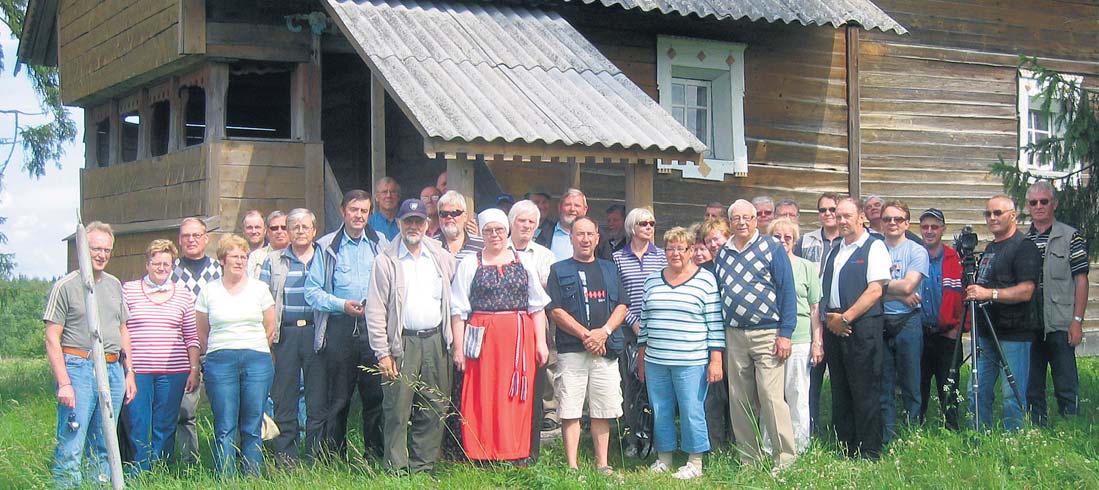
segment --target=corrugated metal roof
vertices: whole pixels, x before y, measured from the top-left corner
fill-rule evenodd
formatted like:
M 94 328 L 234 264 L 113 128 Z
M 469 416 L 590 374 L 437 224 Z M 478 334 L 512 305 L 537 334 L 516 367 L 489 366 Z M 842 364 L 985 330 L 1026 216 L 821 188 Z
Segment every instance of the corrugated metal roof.
M 747 18 L 752 21 L 765 20 L 769 22 L 782 21 L 786 23 L 798 22 L 804 25 L 830 25 L 837 27 L 854 22 L 868 29 L 878 29 L 884 32 L 891 30 L 903 35 L 908 31 L 870 0 L 562 0 L 568 2 L 597 3 L 607 6 L 617 6 L 627 9 L 638 9 L 646 12 L 655 10 L 665 14 L 677 13 L 684 16 L 693 14 L 703 18 L 711 16 L 717 19 L 734 19 Z
M 352 40 L 425 137 L 446 141 L 551 144 L 597 148 L 676 152 L 682 154 L 701 154 L 707 147 L 648 96 L 559 15 L 535 9 L 481 4 L 453 4 L 392 0 L 326 0 L 344 33 Z

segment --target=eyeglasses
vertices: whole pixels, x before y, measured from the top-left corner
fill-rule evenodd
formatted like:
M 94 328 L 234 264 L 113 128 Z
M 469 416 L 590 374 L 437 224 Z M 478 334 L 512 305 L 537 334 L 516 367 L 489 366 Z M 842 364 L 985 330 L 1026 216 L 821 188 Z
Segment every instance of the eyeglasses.
M 456 218 L 464 214 L 465 210 L 455 210 L 453 211 L 439 211 L 438 215 L 442 218 Z
M 421 200 L 426 202 L 429 201 L 437 202 L 438 201 L 440 196 L 436 195 L 432 195 L 424 196 L 419 196 Z
M 771 216 L 773 213 L 773 211 L 765 210 L 758 210 L 757 212 L 757 216 L 761 217 L 766 216 Z
M 785 242 L 794 242 L 795 240 L 793 236 L 793 235 L 792 235 L 773 234 L 772 237 L 780 241 Z
M 656 220 L 649 220 L 647 221 L 641 221 L 637 223 L 637 226 L 646 227 L 655 227 L 656 222 L 654 221 Z
M 192 233 L 190 234 L 180 234 L 181 241 L 190 240 L 198 240 L 207 234 L 205 233 Z
M 741 222 L 749 222 L 755 219 L 757 216 L 745 215 L 740 216 L 730 216 L 730 222 L 734 223 Z
M 835 213 L 837 208 L 835 207 L 818 207 L 818 212 L 822 214 L 827 212 L 828 213 Z
M 982 213 L 986 219 L 994 216 L 999 217 L 1004 214 L 1010 212 L 1015 211 L 1012 209 L 999 209 L 995 210 L 990 210 L 992 211 L 987 210 Z
M 673 253 L 682 254 L 687 252 L 691 248 L 683 246 L 677 246 L 675 247 L 669 247 L 665 248 L 666 253 Z
M 267 228 L 272 231 L 285 231 L 289 228 L 285 225 L 272 225 Z
M 89 249 L 92 254 L 96 254 L 111 255 L 113 248 L 106 248 L 94 247 Z
M 894 216 L 890 216 L 888 217 L 883 217 L 881 218 L 884 223 L 895 223 L 899 224 L 908 220 L 904 217 Z
M 500 235 L 502 236 L 507 234 L 507 229 L 502 227 L 498 227 L 494 228 L 486 228 L 482 229 L 482 235 Z
M 170 262 L 149 262 L 148 264 L 151 268 L 156 269 L 163 269 L 172 268 L 173 264 Z
M 931 231 L 935 231 L 941 228 L 942 228 L 942 226 L 934 224 L 928 224 L 926 225 L 921 225 L 921 230 Z
M 1040 199 L 1033 199 L 1028 201 L 1029 205 L 1033 207 L 1034 206 L 1036 206 L 1040 204 L 1044 206 L 1048 205 L 1050 203 L 1050 199 L 1044 198 Z

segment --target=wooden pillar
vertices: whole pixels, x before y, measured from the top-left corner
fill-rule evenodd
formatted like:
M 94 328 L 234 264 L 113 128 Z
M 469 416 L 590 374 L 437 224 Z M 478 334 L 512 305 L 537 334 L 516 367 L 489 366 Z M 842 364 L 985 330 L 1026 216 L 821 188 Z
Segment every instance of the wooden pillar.
M 153 129 L 152 126 L 153 120 L 151 106 L 149 99 L 147 87 L 140 89 L 138 115 L 139 119 L 138 134 L 138 144 L 136 158 L 138 160 L 144 160 L 151 157 L 151 149 Z
M 474 177 L 475 175 L 473 162 L 464 154 L 458 154 L 452 159 L 447 159 L 447 168 L 448 190 L 453 190 L 462 194 L 466 200 L 466 208 L 471 215 L 475 209 L 474 197 L 475 183 Z
M 291 117 L 292 121 L 291 138 L 309 142 L 319 141 L 321 137 L 321 44 L 320 36 L 311 36 L 311 54 L 310 61 L 306 63 L 300 63 L 296 66 L 291 84 L 292 101 L 291 106 Z
M 859 26 L 849 24 L 846 28 L 846 70 L 848 134 L 849 170 L 848 182 L 849 186 L 849 195 L 858 198 L 861 193 L 861 148 L 860 99 L 859 64 Z
M 205 137 L 206 142 L 223 139 L 226 137 L 226 119 L 227 93 L 229 81 L 229 68 L 227 64 L 221 63 L 209 63 L 208 68 L 207 83 L 205 89 L 206 104 L 205 111 L 206 120 Z
M 112 166 L 121 162 L 121 142 L 122 138 L 121 117 L 119 113 L 119 104 L 117 99 L 112 99 L 109 104 L 109 115 L 108 113 L 109 128 L 108 141 L 109 139 L 108 166 Z
M 372 72 L 370 80 L 370 145 L 371 167 L 371 186 L 387 175 L 386 163 L 386 130 L 385 125 L 386 121 L 385 110 L 385 90 L 380 78 Z
M 626 190 L 625 195 L 627 211 L 635 208 L 642 207 L 653 208 L 653 190 L 655 171 L 655 165 L 651 164 L 635 163 L 628 163 L 626 166 Z
M 581 183 L 581 165 L 573 158 L 569 158 L 568 164 L 568 170 L 569 180 L 568 187 L 582 190 Z
M 179 77 L 172 77 L 168 102 L 169 102 L 169 122 L 168 151 L 171 152 L 183 148 L 185 140 L 185 120 L 184 115 L 185 105 L 184 100 L 179 91 Z
M 85 162 L 84 169 L 98 168 L 99 164 L 97 160 L 98 153 L 97 148 L 98 139 L 97 135 L 98 125 L 98 121 L 93 120 L 95 111 L 92 107 L 84 110 L 84 126 Z
M 206 54 L 206 0 L 179 0 L 178 54 Z

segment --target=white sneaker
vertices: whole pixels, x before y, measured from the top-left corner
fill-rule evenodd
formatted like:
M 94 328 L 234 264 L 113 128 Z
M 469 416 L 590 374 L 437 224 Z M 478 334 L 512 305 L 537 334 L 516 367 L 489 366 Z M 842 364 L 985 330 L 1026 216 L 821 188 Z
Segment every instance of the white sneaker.
M 649 468 L 650 472 L 655 473 L 666 473 L 670 471 L 669 467 L 661 460 L 658 459 L 651 464 Z
M 679 468 L 672 476 L 677 479 L 682 480 L 689 480 L 699 478 L 702 476 L 702 469 L 690 463 L 687 463 Z

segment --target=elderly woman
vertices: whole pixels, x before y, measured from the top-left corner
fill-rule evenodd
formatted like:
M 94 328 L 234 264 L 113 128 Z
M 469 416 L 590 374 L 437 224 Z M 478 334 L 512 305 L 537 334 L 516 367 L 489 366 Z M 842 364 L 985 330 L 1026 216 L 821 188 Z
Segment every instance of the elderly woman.
M 206 355 L 203 367 L 206 391 L 210 401 L 214 422 L 213 458 L 216 472 L 229 476 L 237 474 L 236 457 L 239 449 L 244 474 L 258 474 L 262 466 L 261 429 L 264 404 L 271 386 L 274 372 L 270 346 L 276 332 L 274 300 L 266 284 L 247 276 L 248 245 L 244 239 L 236 235 L 227 235 L 219 241 L 217 255 L 223 269 L 223 276 L 201 290 L 195 307 L 200 349 Z
M 713 255 L 705 244 L 703 236 L 701 232 L 702 222 L 692 224 L 688 229 L 688 232 L 695 237 L 695 241 L 691 248 L 691 260 L 698 266 L 703 267 L 712 266 Z M 709 271 L 713 272 L 712 267 Z
M 536 367 L 545 365 L 548 355 L 546 340 L 546 317 L 543 310 L 549 299 L 528 259 L 507 247 L 509 227 L 507 216 L 499 209 L 489 209 L 477 216 L 485 246 L 482 251 L 465 257 L 459 265 L 452 284 L 451 321 L 454 342 L 453 359 L 457 369 L 465 372 L 459 412 L 463 418 L 462 433 L 466 458 L 473 460 L 521 461 L 531 457 L 531 437 L 534 397 L 539 396 L 534 390 Z
M 682 438 L 681 448 L 688 453 L 688 461 L 672 475 L 678 479 L 693 479 L 702 476 L 702 454 L 710 450 L 704 402 L 709 384 L 723 380 L 723 355 L 725 339 L 717 281 L 713 273 L 701 268 L 690 259 L 690 251 L 695 241 L 695 236 L 680 226 L 664 233 L 665 254 L 668 264 L 664 269 L 649 276 L 644 285 L 645 292 L 638 341 L 640 348 L 639 374 L 647 386 L 650 403 L 653 409 L 655 447 L 659 457 L 649 468 L 655 473 L 669 472 L 677 445 L 675 417 L 678 408 Z
M 127 407 L 127 430 L 134 452 L 134 465 L 139 470 L 149 470 L 154 462 L 165 458 L 172 448 L 164 446 L 174 435 L 180 405 L 184 392 L 192 392 L 199 387 L 199 345 L 195 322 L 194 297 L 187 289 L 176 287 L 171 278 L 174 261 L 178 253 L 175 244 L 168 240 L 159 239 L 151 242 L 146 250 L 146 274 L 142 279 L 128 282 L 123 287 L 123 298 L 129 313 L 128 327 L 131 345 L 129 355 L 132 360 L 137 394 Z
M 791 338 L 792 346 L 791 355 L 786 361 L 785 398 L 789 404 L 797 451 L 801 454 L 808 449 L 810 432 L 809 397 L 810 369 L 823 361 L 823 337 L 818 305 L 821 298 L 821 286 L 816 266 L 813 262 L 796 256 L 793 251 L 799 237 L 799 225 L 789 218 L 779 218 L 770 223 L 767 232 L 782 243 L 789 257 L 793 270 L 797 295 L 797 325 Z M 769 437 L 763 437 L 766 446 L 769 442 Z

